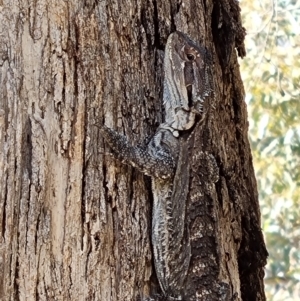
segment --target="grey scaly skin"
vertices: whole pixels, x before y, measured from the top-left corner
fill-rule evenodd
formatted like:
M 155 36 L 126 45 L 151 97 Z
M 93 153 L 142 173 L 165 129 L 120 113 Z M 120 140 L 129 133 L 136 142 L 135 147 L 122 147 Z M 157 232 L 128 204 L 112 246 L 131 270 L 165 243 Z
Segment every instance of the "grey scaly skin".
M 166 46 L 164 62 L 164 73 L 165 71 L 163 101 L 166 113 L 165 122 L 174 129 L 182 131 L 190 129 L 194 125 L 195 121 L 196 115 L 203 115 L 203 103 L 205 99 L 213 90 L 213 81 L 211 73 L 211 69 L 212 61 L 206 49 L 198 46 L 190 39 L 182 33 L 177 31 L 169 36 Z
M 203 103 L 205 99 L 212 91 L 212 78 L 209 70 L 211 63 L 205 48 L 198 46 L 184 34 L 180 32 L 174 32 L 168 38 L 165 51 L 164 66 L 164 83 L 163 102 L 166 114 L 165 122 L 161 124 L 148 144 L 143 147 L 131 145 L 126 137 L 105 126 L 99 128 L 105 140 L 123 162 L 137 168 L 145 174 L 152 177 L 152 189 L 154 200 L 152 222 L 152 240 L 155 268 L 157 276 L 163 295 L 172 300 L 181 300 L 184 284 L 188 269 L 191 255 L 190 248 L 189 236 L 186 224 L 186 206 L 189 184 L 189 165 L 186 159 L 186 152 L 183 133 L 194 126 L 197 115 L 204 116 Z

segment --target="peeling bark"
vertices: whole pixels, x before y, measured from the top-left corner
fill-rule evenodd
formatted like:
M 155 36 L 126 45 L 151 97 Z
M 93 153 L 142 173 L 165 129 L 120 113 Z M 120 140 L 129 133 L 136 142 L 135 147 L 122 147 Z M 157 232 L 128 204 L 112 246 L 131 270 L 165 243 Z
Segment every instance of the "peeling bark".
M 267 255 L 260 227 L 260 216 L 257 191 L 247 134 L 248 128 L 243 86 L 240 78 L 236 49 L 241 56 L 245 55 L 243 45 L 244 31 L 241 26 L 238 4 L 235 0 L 197 1 L 91 1 L 72 1 L 40 0 L 32 1 L 0 0 L 0 254 L 0 300 L 106 300 L 116 301 L 137 300 L 155 292 L 160 292 L 153 266 L 150 241 L 151 213 L 151 192 L 149 179 L 133 168 L 123 165 L 110 155 L 95 125 L 102 119 L 108 126 L 126 134 L 134 144 L 154 133 L 164 114 L 161 101 L 163 76 L 162 63 L 164 47 L 169 34 L 176 29 L 186 33 L 211 51 L 214 60 L 215 92 L 215 104 L 206 122 L 195 135 L 192 151 L 208 151 L 216 157 L 220 171 L 220 179 L 214 188 L 198 198 L 190 207 L 192 224 L 205 239 L 195 244 L 192 251 L 194 262 L 202 256 L 206 269 L 189 283 L 190 291 L 209 292 L 197 300 L 265 300 L 263 288 L 263 269 Z M 196 176 L 191 179 L 191 188 L 197 196 L 197 185 Z M 214 255 L 213 263 L 209 263 L 207 255 Z M 220 291 L 208 290 L 218 285 Z M 193 164 L 202 164 L 200 159 Z

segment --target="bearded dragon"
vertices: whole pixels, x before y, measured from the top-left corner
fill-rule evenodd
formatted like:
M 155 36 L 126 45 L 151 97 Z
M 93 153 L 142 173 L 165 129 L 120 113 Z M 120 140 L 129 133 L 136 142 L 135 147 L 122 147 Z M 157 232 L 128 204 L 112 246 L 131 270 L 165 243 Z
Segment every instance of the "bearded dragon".
M 186 224 L 186 204 L 189 187 L 189 165 L 186 159 L 187 153 L 185 141 L 198 116 L 202 119 L 205 114 L 203 105 L 205 99 L 213 90 L 213 83 L 211 73 L 211 60 L 205 48 L 198 45 L 181 32 L 177 31 L 169 35 L 166 46 L 164 60 L 164 79 L 163 102 L 165 109 L 165 121 L 161 124 L 148 144 L 144 146 L 133 146 L 126 137 L 105 126 L 100 127 L 100 131 L 104 139 L 123 162 L 136 168 L 152 178 L 153 207 L 152 226 L 152 241 L 155 267 L 156 273 L 163 295 L 171 300 L 181 300 L 184 284 L 190 261 L 191 253 L 188 230 Z

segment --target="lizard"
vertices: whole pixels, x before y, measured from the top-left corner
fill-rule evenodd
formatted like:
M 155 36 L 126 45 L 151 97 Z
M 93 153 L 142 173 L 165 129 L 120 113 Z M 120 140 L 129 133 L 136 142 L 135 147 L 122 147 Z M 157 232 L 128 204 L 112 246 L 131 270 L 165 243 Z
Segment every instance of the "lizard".
M 164 63 L 164 75 L 163 104 L 165 108 L 165 121 L 158 128 L 156 132 L 147 145 L 141 146 L 133 146 L 126 137 L 109 128 L 104 125 L 99 128 L 104 139 L 122 162 L 135 167 L 152 178 L 153 207 L 152 220 L 152 233 L 151 237 L 153 249 L 155 270 L 163 296 L 171 300 L 182 300 L 182 292 L 190 261 L 191 253 L 188 231 L 186 224 L 186 204 L 189 185 L 189 165 L 186 159 L 187 147 L 185 142 L 197 119 L 203 119 L 205 115 L 204 99 L 213 91 L 213 84 L 211 72 L 211 59 L 206 49 L 198 45 L 182 32 L 176 31 L 169 35 L 165 48 Z

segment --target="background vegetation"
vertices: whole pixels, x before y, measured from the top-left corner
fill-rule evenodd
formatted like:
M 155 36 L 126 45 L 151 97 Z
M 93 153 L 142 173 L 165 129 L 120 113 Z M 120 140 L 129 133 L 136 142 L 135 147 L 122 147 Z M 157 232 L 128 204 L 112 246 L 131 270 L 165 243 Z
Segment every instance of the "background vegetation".
M 267 297 L 267 301 L 283 301 L 300 300 L 300 1 L 271 0 L 263 1 L 242 0 L 240 4 L 242 11 L 243 23 L 248 33 L 246 37 L 247 57 L 240 61 L 245 88 L 248 107 L 250 132 L 249 133 L 252 146 L 253 156 L 259 190 L 262 216 L 262 224 L 269 253 L 269 256 L 265 280 Z

